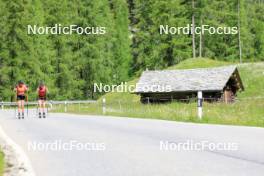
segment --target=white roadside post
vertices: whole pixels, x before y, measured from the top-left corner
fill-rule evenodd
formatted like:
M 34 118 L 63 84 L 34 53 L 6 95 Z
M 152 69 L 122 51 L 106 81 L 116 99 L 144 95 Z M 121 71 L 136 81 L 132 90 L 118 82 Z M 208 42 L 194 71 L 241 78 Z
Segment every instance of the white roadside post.
M 50 109 L 54 108 L 53 107 L 53 102 L 51 100 L 49 103 Z
M 65 101 L 64 104 L 65 107 L 64 108 L 65 114 L 67 111 L 67 101 Z
M 103 114 L 107 113 L 106 112 L 106 99 L 104 97 L 102 100 L 102 106 Z
M 203 105 L 203 96 L 202 91 L 198 91 L 198 118 L 201 119 L 202 119 L 203 113 L 202 107 Z

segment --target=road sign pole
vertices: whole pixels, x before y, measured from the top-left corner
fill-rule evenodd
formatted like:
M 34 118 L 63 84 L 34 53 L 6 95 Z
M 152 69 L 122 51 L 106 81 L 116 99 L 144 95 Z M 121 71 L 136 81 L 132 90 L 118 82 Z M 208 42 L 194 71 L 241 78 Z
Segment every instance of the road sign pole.
M 203 96 L 202 91 L 198 91 L 198 118 L 201 119 L 202 119 L 203 113 Z

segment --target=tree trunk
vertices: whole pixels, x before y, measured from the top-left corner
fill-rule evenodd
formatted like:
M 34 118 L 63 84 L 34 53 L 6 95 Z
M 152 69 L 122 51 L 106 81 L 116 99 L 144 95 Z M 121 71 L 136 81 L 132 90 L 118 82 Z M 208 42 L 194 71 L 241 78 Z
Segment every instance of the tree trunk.
M 241 32 L 240 17 L 240 0 L 238 0 L 238 5 L 237 6 L 238 10 L 237 8 L 238 15 L 237 13 L 238 17 L 238 35 L 239 49 L 239 55 L 240 63 L 242 63 L 242 53 L 241 38 Z
M 195 4 L 194 0 L 192 0 L 192 12 L 193 10 L 192 15 L 192 40 L 193 54 L 193 58 L 196 58 L 196 54 L 195 39 L 195 16 L 194 12 Z
M 202 41 L 203 37 L 202 39 L 203 35 L 201 30 L 200 34 L 200 38 L 199 49 L 199 56 L 201 59 L 202 55 L 202 46 L 203 48 L 202 44 Z M 202 22 L 202 17 L 200 20 L 200 25 L 202 28 L 203 23 Z

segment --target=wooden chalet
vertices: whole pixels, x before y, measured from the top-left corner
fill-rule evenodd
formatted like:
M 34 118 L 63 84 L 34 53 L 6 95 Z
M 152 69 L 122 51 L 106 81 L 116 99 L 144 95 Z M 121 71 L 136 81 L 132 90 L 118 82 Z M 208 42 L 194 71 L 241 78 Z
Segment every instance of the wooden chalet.
M 178 70 L 151 71 L 144 71 L 141 76 L 136 86 L 135 93 L 141 95 L 141 102 L 145 103 L 148 102 L 158 102 L 174 100 L 189 100 L 193 99 L 197 97 L 197 92 L 202 90 L 204 100 L 213 101 L 224 101 L 228 103 L 234 101 L 236 96 L 237 92 L 244 90 L 244 87 L 237 68 L 236 66 L 224 66 L 226 67 L 206 68 Z M 155 89 L 153 91 L 153 87 L 159 87 L 159 89 Z M 160 89 L 160 88 L 164 87 L 170 88 L 168 89 Z

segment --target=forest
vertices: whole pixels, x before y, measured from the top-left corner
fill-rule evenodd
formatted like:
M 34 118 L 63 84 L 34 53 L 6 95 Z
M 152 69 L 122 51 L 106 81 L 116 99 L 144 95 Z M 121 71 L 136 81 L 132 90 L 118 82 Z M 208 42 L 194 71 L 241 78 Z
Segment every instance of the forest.
M 40 81 L 45 81 L 50 91 L 49 98 L 54 100 L 95 99 L 99 97 L 100 93 L 94 93 L 94 83 L 101 84 L 117 84 L 129 80 L 138 75 L 144 70 L 162 69 L 179 63 L 185 59 L 203 57 L 239 63 L 264 61 L 264 0 L 88 0 L 0 0 L 0 100 L 7 101 L 14 101 L 14 94 L 13 89 L 18 80 L 22 80 L 28 85 L 31 95 L 29 100 L 35 100 L 34 93 Z M 101 26 L 106 28 L 106 33 L 102 35 L 80 35 L 76 34 L 68 35 L 59 34 L 55 35 L 51 34 L 39 35 L 27 34 L 27 25 L 48 26 L 53 26 L 57 24 L 64 26 L 76 25 L 80 27 L 92 26 L 97 27 Z M 188 24 L 195 26 L 209 25 L 216 27 L 237 27 L 238 31 L 236 35 L 203 34 L 175 35 L 163 35 L 159 33 L 160 25 L 177 26 L 184 26 Z

